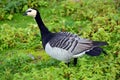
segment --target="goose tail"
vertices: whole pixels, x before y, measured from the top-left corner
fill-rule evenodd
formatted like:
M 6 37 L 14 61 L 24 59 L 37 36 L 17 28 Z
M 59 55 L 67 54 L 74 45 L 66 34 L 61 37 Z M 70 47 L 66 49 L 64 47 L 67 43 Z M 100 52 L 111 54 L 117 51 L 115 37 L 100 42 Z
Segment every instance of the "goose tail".
M 94 41 L 93 42 L 93 46 L 96 46 L 91 50 L 90 50 L 87 52 L 85 53 L 91 56 L 98 56 L 102 53 L 107 54 L 101 47 L 100 49 L 100 46 L 104 46 L 109 44 L 106 42 Z
M 97 46 L 96 47 L 108 45 L 108 43 L 106 42 L 96 41 L 91 42 L 93 43 L 93 46 Z

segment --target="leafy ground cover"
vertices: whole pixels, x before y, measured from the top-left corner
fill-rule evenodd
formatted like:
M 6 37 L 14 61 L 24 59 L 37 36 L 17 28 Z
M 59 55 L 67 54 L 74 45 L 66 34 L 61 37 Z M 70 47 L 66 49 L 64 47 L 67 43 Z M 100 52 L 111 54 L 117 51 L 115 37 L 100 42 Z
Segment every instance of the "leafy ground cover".
M 0 20 L 0 75 L 0 79 L 3 80 L 120 80 L 120 25 L 120 2 L 116 0 L 106 0 L 108 1 L 100 0 L 63 0 L 61 1 L 57 0 L 53 0 L 51 3 L 51 0 L 40 0 L 42 1 L 35 0 L 34 2 L 31 0 L 26 1 L 20 0 L 19 1 L 11 0 L 11 4 L 3 1 L 0 1 L 0 6 L 4 8 L 0 8 L 4 11 L 1 13 Z M 46 54 L 42 48 L 40 35 L 39 32 L 37 25 L 33 19 L 29 17 L 25 17 L 21 14 L 29 7 L 34 7 L 38 8 L 45 23 L 52 32 L 67 31 L 77 34 L 82 37 L 87 38 L 94 40 L 108 41 L 109 45 L 105 47 L 104 48 L 108 55 L 101 54 L 101 55 L 97 57 L 93 57 L 86 55 L 78 59 L 78 63 L 76 67 L 73 66 L 71 61 L 70 67 L 68 67 L 62 62 L 60 62 L 51 58 Z M 17 6 L 15 5 L 20 2 L 23 3 Z M 4 7 L 5 4 L 8 7 Z M 32 4 L 27 4 L 30 3 Z

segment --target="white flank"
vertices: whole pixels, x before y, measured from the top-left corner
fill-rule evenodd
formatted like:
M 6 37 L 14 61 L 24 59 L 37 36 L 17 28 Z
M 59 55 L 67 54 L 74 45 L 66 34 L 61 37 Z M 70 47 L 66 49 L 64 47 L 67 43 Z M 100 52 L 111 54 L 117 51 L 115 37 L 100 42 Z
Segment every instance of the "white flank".
M 69 62 L 71 58 L 75 58 L 80 57 L 84 55 L 86 51 L 83 52 L 75 55 L 72 53 L 64 49 L 55 47 L 51 47 L 49 43 L 47 43 L 45 49 L 46 53 L 52 57 L 58 60 L 66 62 Z M 89 51 L 88 49 L 87 51 Z
M 55 47 L 51 47 L 49 43 L 47 43 L 45 49 L 45 50 L 47 53 L 47 54 L 56 59 L 61 61 L 68 62 L 69 62 L 72 57 L 72 53 L 67 51 L 67 50 L 60 48 Z

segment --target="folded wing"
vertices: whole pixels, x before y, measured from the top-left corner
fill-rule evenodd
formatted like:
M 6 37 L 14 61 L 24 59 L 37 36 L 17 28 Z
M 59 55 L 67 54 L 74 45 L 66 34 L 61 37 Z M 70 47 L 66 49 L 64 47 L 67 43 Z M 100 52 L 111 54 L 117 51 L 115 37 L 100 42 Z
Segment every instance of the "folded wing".
M 51 47 L 55 47 L 59 48 L 64 49 L 70 52 L 74 55 L 75 55 L 79 54 L 83 52 L 87 52 L 95 48 L 96 47 L 98 47 L 103 46 L 107 44 L 106 42 L 94 41 L 89 40 L 87 39 L 79 38 L 79 36 L 66 32 L 59 32 L 61 33 L 56 33 L 55 35 L 49 42 L 51 46 Z

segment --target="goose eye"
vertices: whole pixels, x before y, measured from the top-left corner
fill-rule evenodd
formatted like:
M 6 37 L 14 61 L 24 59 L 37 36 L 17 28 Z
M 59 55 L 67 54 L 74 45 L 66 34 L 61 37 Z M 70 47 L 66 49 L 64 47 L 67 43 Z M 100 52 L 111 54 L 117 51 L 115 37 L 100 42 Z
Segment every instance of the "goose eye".
M 26 12 L 31 12 L 31 10 L 30 10 Z

